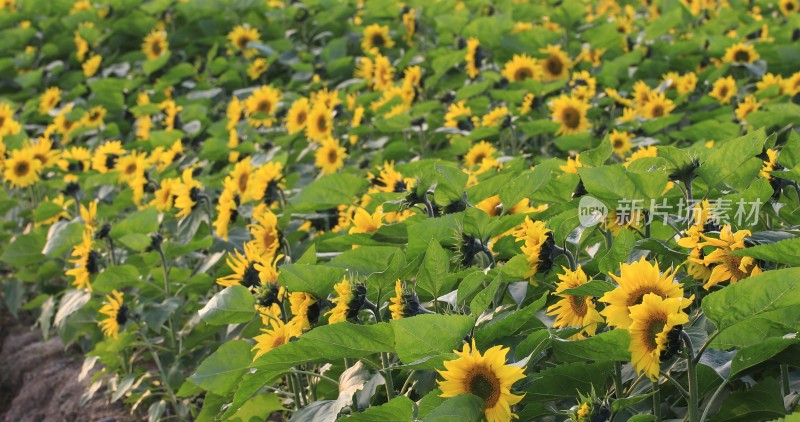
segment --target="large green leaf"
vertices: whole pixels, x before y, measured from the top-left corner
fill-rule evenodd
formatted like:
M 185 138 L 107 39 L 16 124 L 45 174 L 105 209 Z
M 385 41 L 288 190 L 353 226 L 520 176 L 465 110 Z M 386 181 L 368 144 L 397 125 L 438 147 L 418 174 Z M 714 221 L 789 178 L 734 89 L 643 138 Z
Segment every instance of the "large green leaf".
M 449 256 L 441 246 L 435 239 L 430 242 L 421 266 L 417 275 L 417 288 L 428 293 L 431 297 L 436 298 L 441 294 L 444 286 L 450 263 Z
M 214 295 L 199 312 L 201 318 L 206 322 L 213 325 L 219 325 L 241 323 L 250 321 L 255 313 L 255 300 L 251 292 L 243 286 L 239 285 L 232 285 Z
M 339 421 L 360 422 L 406 422 L 414 419 L 415 403 L 405 396 L 399 396 L 382 405 L 369 407 L 361 413 L 357 413 L 349 417 L 340 418 Z
M 736 172 L 744 162 L 760 153 L 767 136 L 763 128 L 741 137 L 718 143 L 716 148 L 707 159 L 697 170 L 697 174 L 711 187 L 715 187 L 720 183 L 724 181 Z
M 470 421 L 477 422 L 483 420 L 483 415 L 484 401 L 477 396 L 470 394 L 464 394 L 445 400 L 442 404 L 435 408 L 422 419 L 423 422 L 445 422 L 457 420 L 465 422 Z
M 586 364 L 582 363 L 568 364 L 546 369 L 531 376 L 531 385 L 525 390 L 527 394 L 524 400 L 541 401 L 548 401 L 571 397 L 575 397 L 577 393 L 587 395 L 594 389 L 598 394 L 602 394 L 604 384 L 612 372 L 614 363 L 609 361 Z
M 323 210 L 335 207 L 341 204 L 350 203 L 355 196 L 361 191 L 366 184 L 366 179 L 347 174 L 331 174 L 323 177 L 307 185 L 296 195 L 292 197 L 289 201 L 293 210 L 297 212 L 306 212 Z
M 403 364 L 415 364 L 418 368 L 431 369 L 439 367 L 443 356 L 451 356 L 453 350 L 461 348 L 462 342 L 472 329 L 474 325 L 474 319 L 470 317 L 461 315 L 450 315 L 429 314 L 390 321 L 394 331 L 395 350 Z M 424 362 L 414 363 L 424 359 Z
M 616 329 L 599 334 L 595 336 L 580 340 L 568 340 L 555 338 L 552 345 L 556 358 L 565 362 L 594 361 L 626 361 L 630 360 L 630 354 L 628 350 L 630 338 L 628 331 Z
M 115 289 L 121 289 L 127 287 L 140 285 L 139 277 L 139 273 L 135 267 L 131 265 L 121 265 L 109 267 L 97 276 L 92 284 L 93 289 L 97 292 L 102 293 L 110 292 Z
M 232 391 L 238 384 L 243 374 L 247 371 L 253 356 L 251 344 L 243 340 L 230 340 L 221 345 L 216 351 L 202 362 L 190 379 L 196 385 L 215 394 L 225 395 Z
M 24 234 L 16 237 L 11 243 L 6 246 L 5 250 L 0 258 L 4 262 L 18 268 L 22 266 L 38 262 L 43 258 L 42 254 L 42 250 L 45 244 L 45 238 L 40 233 L 35 233 Z
M 292 292 L 304 292 L 311 293 L 320 298 L 326 298 L 333 290 L 333 286 L 337 283 L 341 282 L 346 272 L 343 268 L 337 268 L 321 265 L 288 264 L 281 267 L 278 282 Z
M 495 315 L 493 319 L 479 328 L 475 334 L 476 341 L 481 348 L 487 347 L 497 340 L 517 333 L 519 329 L 524 326 L 538 328 L 544 328 L 544 324 L 535 317 L 535 313 L 539 311 L 545 304 L 549 293 L 545 293 L 539 299 L 522 309 L 516 309 L 501 315 Z
M 793 266 L 800 266 L 800 238 L 792 238 L 774 243 L 761 245 L 733 251 L 733 255 L 744 256 L 748 256 L 759 259 L 777 263 L 785 264 Z

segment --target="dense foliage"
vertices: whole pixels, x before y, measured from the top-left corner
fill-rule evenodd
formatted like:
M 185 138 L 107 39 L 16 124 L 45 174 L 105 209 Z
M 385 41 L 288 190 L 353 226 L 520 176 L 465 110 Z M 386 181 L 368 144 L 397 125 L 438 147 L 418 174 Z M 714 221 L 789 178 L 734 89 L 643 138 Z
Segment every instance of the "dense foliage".
M 0 0 L 0 223 L 0 291 L 8 313 L 31 312 L 45 337 L 54 335 L 86 355 L 84 374 L 96 368 L 86 395 L 124 401 L 138 418 L 157 420 L 290 420 L 307 421 L 507 420 L 640 421 L 679 419 L 691 421 L 776 420 L 798 408 L 800 299 L 800 133 L 800 18 L 798 0 L 504 1 L 278 0 Z

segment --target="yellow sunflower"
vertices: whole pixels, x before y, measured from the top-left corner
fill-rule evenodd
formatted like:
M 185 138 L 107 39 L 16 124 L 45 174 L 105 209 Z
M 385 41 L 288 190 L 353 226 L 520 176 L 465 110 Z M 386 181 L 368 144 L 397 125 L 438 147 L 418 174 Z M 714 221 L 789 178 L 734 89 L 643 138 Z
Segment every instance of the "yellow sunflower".
M 102 56 L 94 53 L 91 57 L 82 64 L 82 69 L 85 77 L 90 78 L 96 74 L 101 64 L 102 60 Z
M 759 174 L 766 179 L 771 179 L 771 175 L 770 172 L 773 171 L 778 163 L 777 161 L 778 155 L 778 151 L 774 149 L 766 149 L 767 160 L 762 161 L 763 164 Z
M 728 48 L 725 53 L 722 60 L 726 63 L 736 63 L 734 64 L 752 63 L 759 59 L 760 56 L 752 45 L 746 45 L 742 43 L 737 43 Z
M 316 103 L 308 113 L 308 117 L 306 125 L 306 136 L 310 139 L 316 142 L 322 142 L 326 140 L 331 139 L 333 131 L 333 123 L 332 110 L 327 107 L 322 103 Z
M 518 110 L 519 114 L 523 115 L 529 113 L 533 109 L 535 105 L 534 103 L 536 98 L 534 93 L 527 93 L 523 98 L 522 104 Z
M 228 177 L 232 180 L 232 185 L 235 189 L 235 193 L 240 196 L 240 200 L 243 202 L 248 202 L 250 193 L 249 184 L 253 178 L 254 170 L 251 163 L 251 157 L 247 157 L 235 164 Z
M 260 40 L 260 34 L 258 30 L 245 25 L 238 25 L 227 36 L 227 37 L 238 51 L 244 52 L 250 54 L 247 46 L 249 42 L 256 42 Z
M 51 87 L 46 90 L 40 97 L 38 110 L 40 114 L 46 115 L 60 102 L 62 94 L 62 90 L 57 87 Z
M 457 396 L 461 394 L 473 394 L 481 398 L 485 403 L 485 416 L 488 422 L 506 422 L 517 416 L 511 412 L 511 407 L 522 400 L 523 396 L 512 394 L 511 390 L 514 383 L 524 378 L 524 367 L 515 366 L 506 364 L 506 356 L 509 350 L 499 345 L 489 349 L 483 354 L 478 350 L 473 339 L 471 348 L 466 343 L 461 351 L 453 350 L 460 358 L 444 362 L 445 370 L 436 370 L 445 380 L 437 381 L 442 393 L 440 397 L 448 398 Z
M 185 217 L 191 214 L 198 203 L 203 185 L 198 181 L 194 180 L 193 175 L 193 168 L 190 167 L 183 170 L 181 179 L 181 183 L 174 187 L 174 194 L 175 198 L 174 205 L 179 211 L 176 215 L 178 217 Z
M 549 107 L 551 111 L 551 118 L 556 122 L 562 124 L 556 133 L 560 135 L 565 135 L 583 133 L 587 132 L 591 126 L 587 118 L 587 112 L 590 107 L 589 104 L 573 97 L 562 95 L 552 101 Z
M 298 100 L 294 101 L 288 111 L 285 123 L 288 134 L 294 134 L 299 132 L 306 128 L 310 111 L 309 102 L 307 98 L 299 98 Z
M 163 212 L 167 212 L 171 210 L 174 204 L 177 188 L 181 183 L 180 179 L 176 178 L 167 178 L 160 181 L 159 187 L 154 194 L 154 198 L 151 203 L 151 205 L 155 206 L 158 211 Z
M 267 256 L 261 253 L 254 244 L 247 242 L 244 246 L 244 255 L 235 249 L 233 254 L 229 253 L 226 262 L 232 273 L 226 276 L 218 278 L 216 282 L 220 285 L 226 287 L 234 285 L 240 285 L 246 287 L 253 293 L 261 286 L 271 282 L 272 275 L 275 271 L 274 266 Z
M 260 335 L 253 337 L 256 342 L 252 349 L 255 353 L 254 360 L 268 352 L 280 346 L 289 342 L 293 336 L 293 323 L 285 324 L 279 319 L 272 319 L 272 321 L 269 328 L 262 328 Z
M 458 101 L 460 102 L 450 104 L 444 117 L 445 121 L 444 126 L 454 128 L 466 128 L 465 123 L 470 129 L 472 126 L 472 112 L 470 107 L 466 106 L 465 100 Z
M 352 234 L 355 233 L 371 233 L 377 231 L 383 224 L 383 215 L 382 208 L 378 207 L 372 215 L 366 210 L 364 208 L 358 207 L 354 212 L 351 219 L 352 226 L 350 228 L 348 233 Z
M 103 125 L 103 121 L 108 111 L 102 106 L 96 106 L 90 109 L 83 117 L 81 121 L 82 124 L 87 127 L 99 127 Z
M 710 253 L 706 254 L 702 259 L 696 257 L 693 261 L 709 266 L 714 265 L 708 280 L 703 287 L 707 290 L 716 285 L 725 281 L 736 282 L 742 279 L 760 274 L 762 270 L 752 257 L 732 255 L 732 252 L 746 247 L 744 240 L 752 234 L 749 230 L 739 230 L 733 233 L 730 225 L 724 225 L 720 231 L 718 239 L 705 234 L 701 234 L 705 241 L 697 245 L 702 248 L 709 247 L 716 248 Z
M 405 308 L 404 293 L 403 286 L 400 280 L 398 279 L 395 284 L 395 295 L 390 298 L 391 305 L 388 306 L 393 320 L 405 318 L 404 310 Z
M 800 3 L 796 0 L 779 0 L 778 5 L 779 9 L 784 16 L 789 16 L 797 11 L 800 7 Z
M 542 72 L 542 79 L 545 81 L 552 81 L 567 78 L 569 71 L 572 66 L 572 63 L 566 53 L 562 51 L 560 45 L 548 45 L 546 48 L 538 50 L 542 53 L 547 55 L 545 58 L 541 59 L 539 67 Z
M 356 317 L 364 302 L 366 291 L 366 287 L 362 284 L 352 285 L 345 277 L 341 282 L 336 284 L 334 288 L 338 296 L 330 301 L 336 305 L 325 315 L 330 315 L 329 320 L 331 324 L 345 321 L 348 319 Z
M 110 295 L 107 295 L 102 307 L 100 308 L 99 313 L 107 317 L 98 322 L 104 335 L 114 339 L 118 339 L 120 330 L 125 324 L 128 318 L 128 308 L 124 301 L 123 296 L 118 290 L 113 290 Z
M 279 162 L 268 162 L 257 169 L 253 178 L 250 183 L 250 191 L 249 195 L 253 200 L 258 201 L 264 200 L 266 202 L 271 203 L 278 199 L 280 191 L 283 187 L 281 183 L 283 176 L 282 171 L 284 166 Z
M 413 179 L 409 178 L 404 178 L 402 174 L 394 169 L 394 162 L 384 162 L 384 164 L 377 169 L 379 173 L 376 177 L 370 173 L 369 177 L 373 185 L 377 191 L 401 193 L 406 192 L 412 188 L 414 183 Z
M 3 164 L 5 181 L 9 182 L 12 187 L 24 188 L 32 185 L 39 181 L 42 163 L 36 159 L 34 150 L 29 147 L 10 151 L 10 157 L 5 159 Z
M 100 269 L 100 256 L 93 248 L 93 241 L 91 231 L 87 230 L 83 233 L 81 242 L 74 247 L 71 255 L 74 259 L 68 261 L 76 266 L 66 272 L 66 275 L 74 277 L 72 284 L 78 289 L 92 290 L 90 282 L 91 276 L 97 274 Z
M 521 247 L 522 253 L 526 256 L 527 262 L 530 268 L 525 277 L 528 278 L 533 282 L 533 277 L 542 270 L 549 268 L 548 256 L 550 251 L 545 248 L 546 244 L 552 241 L 552 231 L 546 227 L 546 223 L 542 221 L 535 221 L 526 216 L 524 222 L 513 232 L 516 242 L 524 242 Z
M 245 112 L 248 117 L 251 124 L 255 127 L 271 127 L 273 123 L 273 116 L 277 109 L 281 97 L 281 93 L 278 89 L 267 86 L 261 86 L 252 93 L 245 101 Z
M 568 157 L 565 165 L 559 166 L 560 170 L 567 174 L 578 174 L 578 169 L 585 166 L 580 161 L 580 154 L 577 154 L 573 157 Z
M 629 328 L 631 338 L 629 348 L 631 355 L 631 363 L 636 371 L 644 374 L 653 381 L 657 381 L 659 372 L 662 354 L 667 348 L 670 332 L 689 322 L 689 317 L 683 310 L 691 303 L 691 299 L 687 300 L 681 297 L 666 298 L 650 293 L 643 296 L 641 303 L 630 307 L 630 316 L 631 322 Z
M 664 93 L 657 94 L 653 93 L 650 97 L 648 102 L 643 108 L 643 117 L 650 119 L 655 119 L 669 116 L 671 112 L 675 107 L 675 105 L 671 99 L 667 98 Z
M 304 292 L 294 292 L 289 294 L 290 309 L 293 317 L 290 323 L 290 331 L 293 336 L 297 336 L 310 329 L 318 316 L 319 306 L 317 299 L 312 294 Z
M 664 298 L 682 298 L 684 293 L 680 284 L 674 282 L 675 269 L 661 273 L 657 262 L 653 265 L 643 257 L 639 260 L 630 264 L 624 263 L 620 264 L 620 275 L 609 274 L 617 282 L 618 287 L 604 294 L 599 301 L 607 304 L 600 314 L 605 317 L 608 325 L 627 329 L 631 324 L 630 307 L 641 303 L 642 297 L 651 293 Z
M 344 164 L 344 160 L 347 156 L 345 148 L 340 146 L 337 140 L 332 138 L 328 138 L 321 141 L 319 148 L 315 152 L 315 166 L 321 169 L 322 174 L 331 174 L 342 168 Z
M 736 82 L 732 76 L 729 76 L 725 78 L 721 78 L 714 82 L 712 90 L 709 94 L 712 97 L 718 100 L 720 104 L 728 104 L 737 93 Z
M 394 76 L 395 70 L 388 58 L 379 54 L 375 57 L 374 64 L 374 71 L 372 80 L 374 89 L 379 90 L 384 90 L 390 88 L 394 81 Z
M 92 162 L 92 168 L 97 171 L 104 174 L 115 169 L 119 158 L 127 152 L 122 146 L 121 141 L 106 141 L 96 149 L 93 155 Z
M 169 47 L 167 39 L 167 33 L 163 30 L 153 29 L 144 39 L 142 46 L 142 50 L 145 54 L 148 60 L 153 60 L 158 58 L 167 53 Z
M 251 80 L 255 80 L 259 78 L 263 73 L 267 71 L 268 67 L 268 63 L 266 59 L 262 58 L 257 58 L 248 66 L 247 73 Z
M 487 127 L 498 127 L 504 124 L 507 116 L 511 117 L 510 116 L 509 111 L 507 107 L 497 107 L 493 109 L 482 118 L 481 125 Z
M 626 131 L 620 132 L 616 129 L 608 135 L 612 146 L 613 151 L 620 157 L 624 157 L 632 148 L 631 138 L 632 139 L 634 135 Z
M 519 82 L 529 79 L 540 80 L 542 75 L 542 70 L 535 59 L 524 54 L 521 55 L 514 55 L 512 59 L 506 63 L 502 72 L 502 75 L 511 82 Z
M 479 40 L 475 38 L 468 38 L 466 47 L 467 51 L 465 58 L 466 62 L 466 71 L 468 76 L 473 79 L 478 76 L 481 65 L 482 57 L 479 50 L 480 44 Z
M 756 111 L 760 108 L 761 104 L 756 98 L 753 94 L 747 96 L 744 100 L 739 103 L 735 111 L 735 115 L 740 122 L 745 123 L 748 115 L 752 112 Z
M 394 42 L 389 35 L 389 30 L 388 26 L 383 26 L 376 24 L 365 27 L 361 45 L 362 49 L 365 53 L 375 54 L 385 48 L 390 48 L 394 46 Z
M 553 328 L 572 327 L 582 328 L 580 332 L 576 334 L 573 338 L 581 338 L 595 335 L 597 326 L 605 321 L 598 312 L 591 296 L 577 296 L 561 293 L 565 290 L 578 287 L 588 282 L 587 277 L 580 265 L 574 272 L 562 266 L 563 274 L 558 274 L 559 283 L 554 294 L 562 298 L 547 309 L 547 315 L 556 316 Z
M 236 189 L 234 180 L 228 176 L 223 183 L 224 189 L 220 195 L 215 208 L 216 212 L 216 216 L 213 225 L 217 236 L 226 241 L 228 240 L 228 228 L 231 221 L 235 219 L 238 214 L 239 197 L 236 193 Z
M 252 239 L 251 243 L 255 246 L 255 250 L 261 255 L 266 256 L 274 256 L 280 245 L 280 233 L 278 229 L 278 223 L 277 216 L 263 204 L 253 209 L 253 217 L 256 221 L 256 224 L 252 224 L 248 226 Z
M 123 156 L 117 162 L 116 168 L 119 172 L 118 179 L 120 183 L 130 183 L 136 181 L 143 181 L 144 179 L 145 171 L 148 165 L 147 154 L 144 152 L 132 151 L 131 153 Z
M 21 125 L 14 119 L 14 111 L 9 104 L 5 103 L 0 103 L 0 137 L 8 135 L 13 135 L 19 133 L 21 129 Z
M 485 141 L 481 141 L 470 148 L 464 157 L 464 165 L 476 174 L 480 174 L 499 166 L 499 163 L 495 157 L 497 150 L 493 145 Z

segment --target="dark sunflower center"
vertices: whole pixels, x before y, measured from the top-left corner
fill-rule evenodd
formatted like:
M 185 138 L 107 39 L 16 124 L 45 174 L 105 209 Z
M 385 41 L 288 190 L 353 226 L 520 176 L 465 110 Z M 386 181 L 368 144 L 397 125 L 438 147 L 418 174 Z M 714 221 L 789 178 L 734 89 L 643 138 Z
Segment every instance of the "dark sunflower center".
M 326 116 L 320 115 L 317 120 L 317 125 L 319 132 L 323 132 L 327 131 L 327 121 L 325 117 Z
M 272 106 L 271 102 L 267 100 L 263 100 L 258 103 L 257 110 L 260 113 L 268 114 L 271 110 Z
M 749 62 L 750 58 L 749 52 L 742 50 L 736 52 L 734 56 L 734 60 L 738 62 Z
M 301 111 L 301 112 L 297 114 L 296 119 L 296 123 L 297 125 L 301 125 L 305 124 L 307 116 L 307 114 L 305 111 Z
M 382 47 L 385 43 L 385 41 L 382 35 L 383 34 L 374 34 L 371 39 L 372 44 L 377 47 Z
M 578 127 L 580 123 L 580 113 L 574 107 L 568 107 L 563 110 L 562 115 L 562 120 L 565 125 L 570 129 L 574 129 Z
M 329 163 L 334 164 L 337 162 L 338 158 L 338 153 L 336 149 L 335 148 L 331 148 L 328 153 L 328 159 Z
M 474 159 L 475 164 L 481 164 L 484 159 L 485 159 L 486 155 L 485 153 L 480 153 L 476 155 Z
M 475 368 L 471 378 L 468 380 L 469 392 L 482 398 L 486 403 L 486 408 L 494 407 L 498 400 L 501 392 L 500 389 L 500 380 L 487 368 Z
M 105 165 L 107 169 L 113 169 L 116 165 L 117 159 L 118 161 L 119 156 L 115 154 L 108 154 L 106 157 Z
M 533 77 L 533 72 L 531 68 L 527 67 L 522 67 L 517 70 L 514 74 L 514 80 L 517 81 L 522 81 L 527 79 Z
M 395 182 L 394 188 L 394 192 L 399 192 L 397 193 L 404 192 L 407 188 L 407 187 L 406 183 L 402 180 L 397 180 L 399 181 Z
M 662 105 L 655 105 L 652 109 L 652 113 L 653 117 L 660 117 L 664 115 L 664 109 Z
M 198 201 L 199 196 L 200 192 L 198 188 L 197 187 L 193 187 L 190 189 L 189 196 L 191 201 L 196 202 Z
M 618 149 L 623 147 L 624 143 L 621 139 L 615 139 L 612 144 L 615 149 Z
M 160 55 L 162 51 L 162 46 L 161 48 L 160 42 L 154 42 L 152 45 L 152 52 L 156 55 Z
M 5 123 L 6 119 L 6 117 L 4 116 L 0 116 L 0 127 L 3 127 Z
M 90 251 L 86 259 L 86 263 L 85 267 L 87 271 L 91 274 L 96 274 L 99 270 L 99 262 L 100 258 L 99 254 L 95 251 Z
M 247 189 L 249 177 L 249 174 L 245 173 L 243 173 L 239 176 L 238 181 L 238 187 L 240 192 L 245 192 Z
M 131 163 L 126 167 L 125 172 L 126 174 L 130 175 L 136 172 L 137 168 L 137 167 L 136 163 Z
M 254 288 L 260 285 L 260 280 L 259 273 L 257 269 L 255 269 L 255 262 L 250 262 L 244 272 L 242 279 L 242 285 L 249 288 Z
M 630 294 L 626 303 L 626 307 L 634 306 L 640 303 L 644 295 L 651 293 L 654 293 L 660 296 L 665 296 L 660 290 L 651 286 L 644 286 L 646 287 L 641 287 Z
M 569 302 L 571 306 L 572 311 L 577 315 L 581 317 L 584 317 L 588 311 L 588 307 L 584 296 L 568 296 Z
M 646 329 L 644 331 L 647 338 L 643 339 L 649 351 L 657 350 L 658 346 L 657 339 L 657 335 L 662 332 L 666 324 L 665 325 L 666 316 L 660 315 L 653 315 L 647 323 Z
M 545 66 L 548 71 L 551 75 L 561 75 L 564 66 L 559 57 L 552 56 L 546 59 Z
M 121 326 L 125 324 L 127 322 L 128 318 L 128 309 L 127 305 L 123 304 L 124 305 L 121 305 L 117 312 L 116 316 L 116 320 L 117 324 Z
M 241 49 L 245 49 L 250 39 L 247 35 L 243 35 L 238 38 L 236 42 L 237 46 Z
M 741 257 L 727 254 L 725 258 L 725 263 L 733 278 L 740 279 L 747 277 L 747 273 L 740 269 L 741 261 Z
M 727 87 L 722 87 L 720 90 L 720 96 L 724 98 L 725 97 L 727 96 L 728 92 L 729 92 Z
M 16 164 L 14 168 L 15 175 L 18 177 L 23 177 L 27 175 L 29 173 L 30 169 L 30 164 L 26 161 L 21 161 Z

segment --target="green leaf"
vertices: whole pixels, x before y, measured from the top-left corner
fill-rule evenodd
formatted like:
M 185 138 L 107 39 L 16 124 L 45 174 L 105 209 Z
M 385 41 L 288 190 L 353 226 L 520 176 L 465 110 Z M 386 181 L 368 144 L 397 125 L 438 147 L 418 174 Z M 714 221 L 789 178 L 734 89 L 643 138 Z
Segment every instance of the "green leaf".
M 547 369 L 530 376 L 531 384 L 526 390 L 526 400 L 539 401 L 548 401 L 575 397 L 577 393 L 586 395 L 595 390 L 598 394 L 602 394 L 606 380 L 612 372 L 614 363 L 609 361 L 604 362 L 567 364 Z
M 360 422 L 406 422 L 414 419 L 414 412 L 416 405 L 407 396 L 398 396 L 384 404 L 379 406 L 373 406 L 368 408 L 364 411 L 345 418 L 340 418 L 339 421 Z
M 314 294 L 317 298 L 326 298 L 333 290 L 334 285 L 341 282 L 346 272 L 344 269 L 320 265 L 287 264 L 282 267 L 278 278 L 278 282 L 291 292 L 305 292 Z
M 151 245 L 151 240 L 150 236 L 144 234 L 138 233 L 131 233 L 120 237 L 119 241 L 124 245 L 132 250 L 137 251 L 142 251 Z
M 607 292 L 615 289 L 615 286 L 607 282 L 600 280 L 591 280 L 586 283 L 574 288 L 566 289 L 561 292 L 563 294 L 575 296 L 584 296 L 601 297 Z
M 234 389 L 252 361 L 251 344 L 244 340 L 230 340 L 221 345 L 216 351 L 202 362 L 189 380 L 196 385 L 215 394 L 226 395 Z
M 0 258 L 2 261 L 16 268 L 26 265 L 39 262 L 43 256 L 41 252 L 45 244 L 45 240 L 42 235 L 35 233 L 31 233 L 18 236 L 8 245 Z
M 475 333 L 475 338 L 478 345 L 483 348 L 487 347 L 497 340 L 517 333 L 520 328 L 526 325 L 530 326 L 532 324 L 538 328 L 544 328 L 544 325 L 535 317 L 535 313 L 541 309 L 545 304 L 549 293 L 544 293 L 540 298 L 526 307 L 519 310 L 515 309 L 504 314 L 502 318 L 497 314 L 486 324 L 482 325 Z
M 76 221 L 72 222 L 59 221 L 52 225 L 48 233 L 48 239 L 42 250 L 43 254 L 48 257 L 56 257 L 61 255 L 71 249 L 72 247 L 81 242 L 84 230 L 84 224 Z
M 736 172 L 744 162 L 760 153 L 767 137 L 763 128 L 749 133 L 744 136 L 715 144 L 715 149 L 697 170 L 697 174 L 712 188 L 717 186 L 721 182 L 725 180 Z
M 367 246 L 348 250 L 329 261 L 328 265 L 345 269 L 355 275 L 366 276 L 384 269 L 393 255 L 400 249 L 393 246 Z
M 122 289 L 126 287 L 139 285 L 139 273 L 135 267 L 131 265 L 119 265 L 110 267 L 106 269 L 98 275 L 92 283 L 92 287 L 94 291 L 102 293 L 108 293 L 115 289 Z
M 395 348 L 399 358 L 404 364 L 408 365 L 423 359 L 427 359 L 419 368 L 432 369 L 439 367 L 442 359 L 430 359 L 445 355 L 449 356 L 455 349 L 459 349 L 463 340 L 472 329 L 475 321 L 472 317 L 457 315 L 426 314 L 391 321 L 391 325 L 394 331 Z
M 487 288 L 481 291 L 474 297 L 470 303 L 470 311 L 472 315 L 477 317 L 485 311 L 493 299 L 496 292 L 500 286 L 501 282 L 501 279 L 498 275 L 487 287 Z
M 254 305 L 255 301 L 252 294 L 246 287 L 239 285 L 232 285 L 215 294 L 199 312 L 200 317 L 209 324 L 218 325 L 241 323 L 250 321 L 255 313 Z
M 341 204 L 350 203 L 355 196 L 365 187 L 367 183 L 366 179 L 362 177 L 358 177 L 348 174 L 333 174 L 322 177 L 307 185 L 296 195 L 289 200 L 291 207 L 294 212 L 308 212 L 329 209 L 337 206 Z
M 800 343 L 800 340 L 794 335 L 790 335 L 783 338 L 775 338 L 777 337 L 768 338 L 759 343 L 743 348 L 737 352 L 731 363 L 728 379 L 731 380 L 744 371 L 769 359 L 781 352 L 791 345 Z
M 442 291 L 449 268 L 449 256 L 434 238 L 430 242 L 421 266 L 417 275 L 417 288 L 429 293 L 434 298 L 438 298 Z
M 719 334 L 711 345 L 716 348 L 743 347 L 759 343 L 766 337 L 781 337 L 787 334 L 796 332 L 800 321 L 800 284 L 796 282 L 800 277 L 800 268 L 790 268 L 764 272 L 758 276 L 747 278 L 708 295 L 702 302 L 702 308 L 706 316 L 716 324 Z
M 781 387 L 778 381 L 769 378 L 760 382 L 753 387 L 746 391 L 738 391 L 731 393 L 728 397 L 722 404 L 718 413 L 709 421 L 713 422 L 771 420 L 785 415 L 784 403 L 782 398 Z
M 628 230 L 621 230 L 618 235 L 614 238 L 612 246 L 599 260 L 599 270 L 603 273 L 616 272 L 620 264 L 626 262 L 630 254 L 633 250 L 636 240 L 632 231 Z
M 253 397 L 238 409 L 229 420 L 232 422 L 250 422 L 254 418 L 261 420 L 266 415 L 270 415 L 274 412 L 283 410 L 285 409 L 278 395 L 273 393 L 263 393 Z
M 749 256 L 754 258 L 772 262 L 794 266 L 800 266 L 800 238 L 793 238 L 770 244 L 765 244 L 738 250 L 732 252 L 733 255 L 744 256 Z
M 41 202 L 35 210 L 33 214 L 34 221 L 38 223 L 56 216 L 63 212 L 63 208 L 59 205 L 49 201 Z
M 64 294 L 61 299 L 53 323 L 54 327 L 61 327 L 69 316 L 82 308 L 91 298 L 91 293 L 85 290 L 70 290 Z
M 484 405 L 483 399 L 471 394 L 464 394 L 445 400 L 442 404 L 432 410 L 427 416 L 422 419 L 423 422 L 446 422 L 458 420 L 464 422 L 470 421 L 474 422 L 478 422 L 483 419 Z
M 628 397 L 624 397 L 616 400 L 612 403 L 612 412 L 615 414 L 633 405 L 641 402 L 649 398 L 655 394 L 655 390 L 651 392 L 646 394 L 632 396 Z
M 505 208 L 510 208 L 517 204 L 522 199 L 531 197 L 536 192 L 543 187 L 550 181 L 552 170 L 551 166 L 545 165 L 539 165 L 534 170 L 526 172 L 519 176 L 514 178 L 500 189 L 499 194 L 501 201 Z
M 552 345 L 553 350 L 556 358 L 564 362 L 603 361 L 627 361 L 631 358 L 628 349 L 630 338 L 629 334 L 627 330 L 611 330 L 586 339 L 570 341 L 565 339 L 555 338 Z
M 158 216 L 158 211 L 153 207 L 148 207 L 143 210 L 132 213 L 124 219 L 112 227 L 110 234 L 113 239 L 119 239 L 124 236 L 129 234 L 136 233 L 145 234 L 155 232 L 158 228 L 159 223 Z
M 280 346 L 268 352 L 256 360 L 251 367 L 267 372 L 282 371 L 302 363 L 317 362 L 329 362 L 337 359 L 348 358 L 360 358 L 381 352 L 390 352 L 394 350 L 394 336 L 392 326 L 388 323 L 380 323 L 372 325 L 358 325 L 347 322 L 342 322 L 318 327 L 300 336 L 297 340 Z
M 580 153 L 580 162 L 586 166 L 593 167 L 597 167 L 601 166 L 606 162 L 613 152 L 612 144 L 607 136 L 605 136 L 598 146 L 593 149 Z

